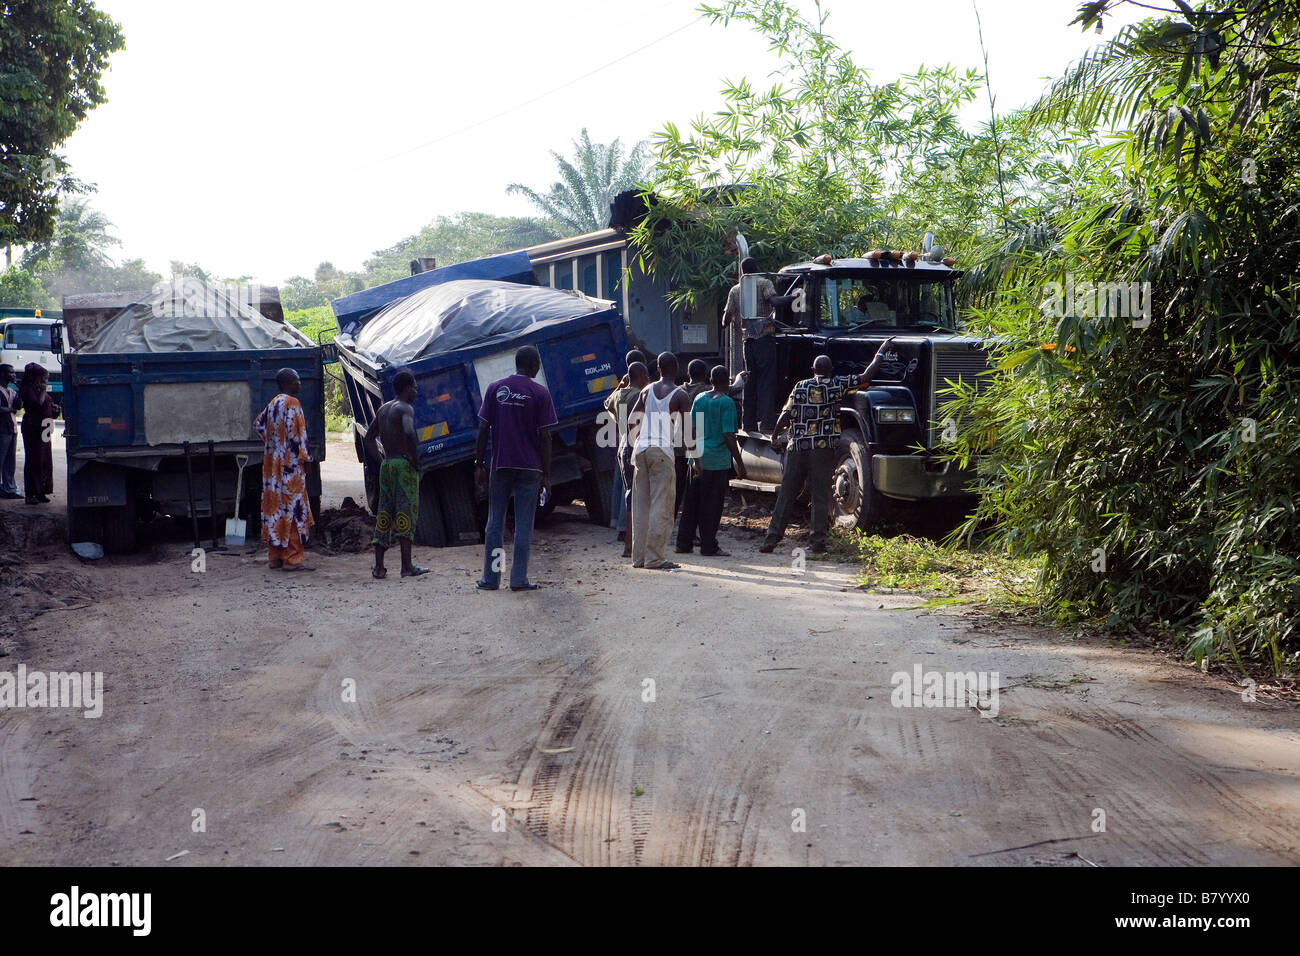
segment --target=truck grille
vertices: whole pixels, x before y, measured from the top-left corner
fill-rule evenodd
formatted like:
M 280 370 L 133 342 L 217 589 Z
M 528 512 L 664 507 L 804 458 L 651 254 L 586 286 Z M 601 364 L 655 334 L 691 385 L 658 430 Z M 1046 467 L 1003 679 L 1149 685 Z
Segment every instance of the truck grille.
M 948 381 L 974 383 L 978 393 L 982 395 L 989 385 L 989 376 L 980 374 L 989 368 L 988 353 L 981 342 L 969 340 L 937 341 L 933 343 L 931 387 L 932 391 L 930 405 L 933 417 L 930 425 L 928 446 L 934 449 L 943 443 L 944 422 L 938 418 L 938 410 L 953 397 L 946 393 L 949 388 Z M 971 417 L 967 414 L 956 422 L 959 432 L 969 424 Z

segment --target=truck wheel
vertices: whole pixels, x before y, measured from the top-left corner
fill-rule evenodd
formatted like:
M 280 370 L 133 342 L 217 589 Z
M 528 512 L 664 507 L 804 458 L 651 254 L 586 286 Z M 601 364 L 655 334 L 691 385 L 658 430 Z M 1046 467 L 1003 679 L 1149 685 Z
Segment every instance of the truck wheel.
M 129 553 L 135 549 L 137 539 L 136 518 L 136 505 L 134 496 L 129 488 L 125 505 L 102 508 L 104 530 L 103 537 L 104 548 L 107 553 Z
M 833 525 L 844 531 L 856 529 L 868 533 L 876 527 L 881 518 L 885 498 L 874 487 L 871 476 L 870 457 L 862 433 L 853 428 L 843 431 L 835 466 L 832 473 L 830 511 Z
M 376 515 L 378 508 L 378 466 L 366 458 L 363 462 L 363 471 L 365 494 L 368 507 L 372 515 Z
M 481 544 L 483 540 L 483 526 L 478 523 L 478 511 L 472 473 L 461 467 L 453 467 L 437 473 L 440 488 L 444 522 L 448 543 L 452 545 Z
M 419 488 L 419 511 L 415 531 L 414 543 L 421 546 L 442 548 L 447 546 L 448 539 L 440 505 L 438 484 L 433 473 L 428 473 L 421 477 Z M 371 510 L 376 512 L 378 489 L 376 472 L 375 492 L 376 498 Z
M 69 543 L 86 542 L 103 543 L 103 517 L 98 508 L 82 507 L 73 507 L 70 503 L 67 508 Z
M 596 525 L 608 527 L 611 521 L 611 501 L 614 481 L 612 470 L 599 471 L 593 468 L 583 474 L 583 497 L 589 519 Z

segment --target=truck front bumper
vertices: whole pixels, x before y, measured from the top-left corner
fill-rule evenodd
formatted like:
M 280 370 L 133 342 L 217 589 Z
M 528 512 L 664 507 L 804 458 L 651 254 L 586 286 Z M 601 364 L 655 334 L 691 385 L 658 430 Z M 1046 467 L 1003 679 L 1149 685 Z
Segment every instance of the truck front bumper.
M 873 483 L 875 488 L 889 497 L 912 501 L 934 499 L 970 497 L 976 494 L 973 489 L 977 473 L 975 467 L 959 468 L 952 462 L 940 461 L 917 455 L 878 455 L 872 457 Z

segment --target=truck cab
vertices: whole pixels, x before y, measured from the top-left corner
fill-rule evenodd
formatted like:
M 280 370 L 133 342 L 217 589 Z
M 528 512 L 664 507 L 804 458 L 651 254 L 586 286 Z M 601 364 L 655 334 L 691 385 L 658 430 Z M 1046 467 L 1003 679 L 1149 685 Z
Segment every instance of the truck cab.
M 856 258 L 834 259 L 828 256 L 784 267 L 772 279 L 784 301 L 776 309 L 778 408 L 798 381 L 811 377 L 813 360 L 822 353 L 832 357 L 837 375 L 860 374 L 886 340 L 893 336 L 883 375 L 869 386 L 848 395 L 840 411 L 841 438 L 832 480 L 831 522 L 843 530 L 873 530 L 890 503 L 972 502 L 973 469 L 961 469 L 941 458 L 944 447 L 966 423 L 942 419 L 939 410 L 949 396 L 942 394 L 955 382 L 967 382 L 981 390 L 987 383 L 988 356 L 984 340 L 961 333 L 954 302 L 954 284 L 961 275 L 951 260 L 937 255 L 881 250 Z M 765 433 L 741 432 L 738 436 L 750 479 L 735 484 L 769 488 L 781 481 L 782 459 Z
M 24 368 L 31 363 L 39 364 L 48 371 L 50 391 L 57 395 L 63 391 L 62 338 L 62 322 L 60 318 L 43 317 L 40 310 L 23 310 L 24 314 L 15 314 L 15 310 L 4 310 L 0 315 L 0 364 L 12 365 L 16 377 L 21 377 Z

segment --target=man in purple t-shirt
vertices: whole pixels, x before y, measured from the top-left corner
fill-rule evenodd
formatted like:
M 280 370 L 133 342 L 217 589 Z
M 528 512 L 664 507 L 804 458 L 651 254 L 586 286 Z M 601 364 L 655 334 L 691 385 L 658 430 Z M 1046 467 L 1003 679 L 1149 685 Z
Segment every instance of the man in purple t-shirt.
M 524 346 L 515 353 L 516 374 L 492 383 L 484 390 L 476 448 L 475 473 L 479 488 L 488 487 L 489 516 L 485 532 L 484 573 L 475 586 L 481 590 L 498 590 L 504 561 L 503 534 L 506 508 L 510 498 L 514 497 L 515 535 L 510 577 L 511 591 L 534 590 L 537 586 L 528 581 L 527 570 L 534 516 L 540 489 L 549 489 L 551 442 L 548 429 L 558 422 L 549 390 L 533 380 L 541 368 L 539 351 L 533 346 Z M 490 437 L 492 450 L 490 466 L 485 457 Z

